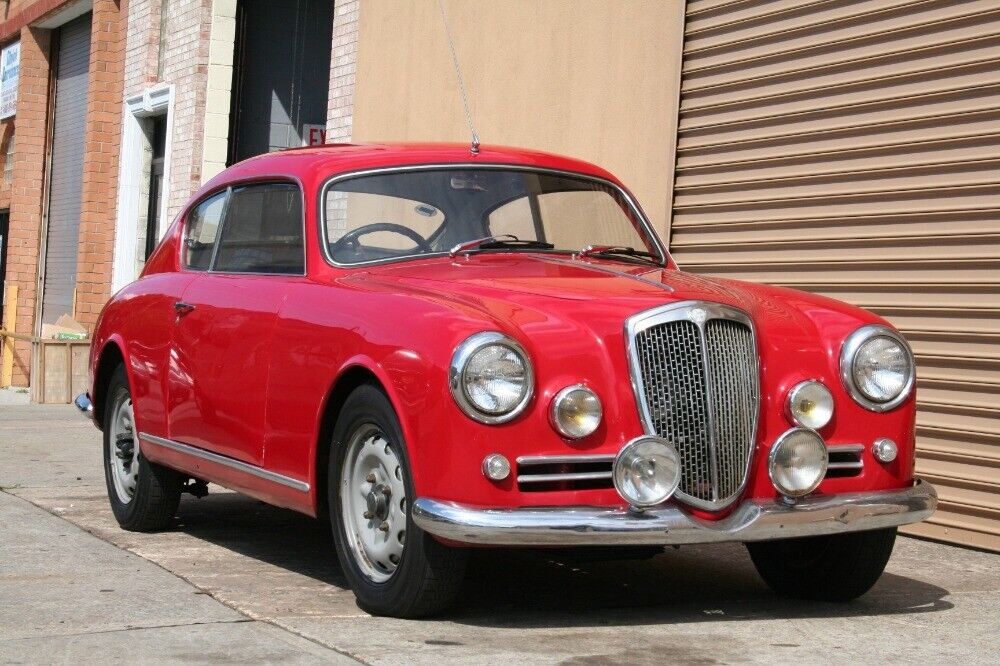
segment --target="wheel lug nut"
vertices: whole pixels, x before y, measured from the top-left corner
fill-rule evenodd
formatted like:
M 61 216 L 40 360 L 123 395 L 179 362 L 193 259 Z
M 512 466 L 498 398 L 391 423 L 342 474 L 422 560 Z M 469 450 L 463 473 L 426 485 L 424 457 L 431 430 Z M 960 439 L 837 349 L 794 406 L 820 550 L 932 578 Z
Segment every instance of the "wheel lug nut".
M 376 481 L 376 477 L 374 473 L 369 473 L 366 478 L 367 483 L 375 483 Z
M 391 489 L 386 486 L 382 488 L 382 493 L 387 497 L 391 496 Z
M 386 532 L 389 530 L 389 526 L 388 522 L 384 521 L 379 525 L 378 529 L 381 531 Z
M 366 510 L 363 514 L 364 519 L 369 519 L 369 520 L 373 518 L 373 512 L 369 511 Z

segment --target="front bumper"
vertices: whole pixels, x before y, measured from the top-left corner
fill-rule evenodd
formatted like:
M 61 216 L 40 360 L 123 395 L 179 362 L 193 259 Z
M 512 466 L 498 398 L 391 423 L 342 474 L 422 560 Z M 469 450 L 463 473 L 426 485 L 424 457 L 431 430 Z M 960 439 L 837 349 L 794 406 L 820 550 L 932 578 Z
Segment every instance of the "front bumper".
M 918 479 L 911 488 L 806 498 L 791 504 L 779 501 L 747 500 L 727 517 L 717 521 L 699 519 L 672 505 L 639 512 L 630 510 L 588 506 L 500 509 L 486 509 L 422 498 L 415 501 L 411 512 L 417 525 L 437 537 L 451 541 L 472 544 L 523 546 L 661 545 L 765 540 L 821 535 L 877 529 L 918 522 L 931 515 L 937 506 L 937 494 L 929 483 Z

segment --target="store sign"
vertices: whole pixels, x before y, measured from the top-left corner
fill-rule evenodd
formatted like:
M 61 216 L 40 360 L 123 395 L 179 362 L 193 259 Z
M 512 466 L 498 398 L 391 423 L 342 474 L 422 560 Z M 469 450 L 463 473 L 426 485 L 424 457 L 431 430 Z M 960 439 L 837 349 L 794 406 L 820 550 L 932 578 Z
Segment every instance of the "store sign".
M 304 124 L 303 129 L 304 138 L 303 143 L 304 146 L 314 146 L 326 144 L 326 126 L 319 124 Z
M 0 50 L 0 120 L 12 117 L 16 112 L 17 92 L 19 75 L 20 43 L 16 42 Z

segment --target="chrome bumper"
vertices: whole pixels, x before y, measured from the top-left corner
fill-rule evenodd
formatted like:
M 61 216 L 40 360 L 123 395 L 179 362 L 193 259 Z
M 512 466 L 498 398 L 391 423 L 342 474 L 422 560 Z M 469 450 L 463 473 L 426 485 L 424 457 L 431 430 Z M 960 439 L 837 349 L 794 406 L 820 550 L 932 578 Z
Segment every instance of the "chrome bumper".
M 92 402 L 88 394 L 84 393 L 77 396 L 74 401 L 74 405 L 85 415 L 92 418 L 94 410 Z
M 717 521 L 699 519 L 672 505 L 640 512 L 591 506 L 500 509 L 486 509 L 422 498 L 413 503 L 412 514 L 416 524 L 426 531 L 441 538 L 461 543 L 518 546 L 649 545 L 661 545 L 764 540 L 832 534 L 883 528 L 918 522 L 931 515 L 937 506 L 937 494 L 929 483 L 917 479 L 913 487 L 896 490 L 846 494 L 809 498 L 790 504 L 778 501 L 746 501 L 727 517 Z

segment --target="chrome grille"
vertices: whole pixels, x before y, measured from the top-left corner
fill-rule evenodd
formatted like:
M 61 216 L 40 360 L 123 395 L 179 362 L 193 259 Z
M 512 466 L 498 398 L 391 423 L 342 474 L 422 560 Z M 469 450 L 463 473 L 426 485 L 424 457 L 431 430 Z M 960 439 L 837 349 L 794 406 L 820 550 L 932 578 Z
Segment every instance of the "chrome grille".
M 745 484 L 755 436 L 759 401 L 757 356 L 750 319 L 740 311 L 716 304 L 699 302 L 686 302 L 635 315 L 628 323 L 630 354 L 637 398 L 647 430 L 672 442 L 681 456 L 682 474 L 678 496 L 696 506 L 718 509 L 735 499 Z

